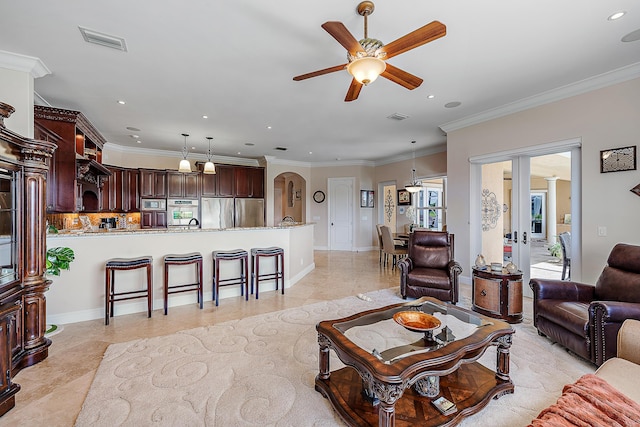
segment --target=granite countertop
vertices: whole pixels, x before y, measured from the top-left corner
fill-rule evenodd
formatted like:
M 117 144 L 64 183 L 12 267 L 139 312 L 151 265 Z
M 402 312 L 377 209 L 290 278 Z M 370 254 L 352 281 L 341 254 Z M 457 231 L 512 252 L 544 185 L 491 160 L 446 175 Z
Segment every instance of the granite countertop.
M 282 229 L 287 229 L 314 224 L 312 223 L 291 223 L 289 224 L 283 224 L 276 226 L 250 227 L 242 227 L 222 229 L 178 228 L 161 228 L 143 229 L 139 228 L 129 229 L 99 229 L 95 231 L 85 231 L 77 229 L 65 230 L 61 230 L 57 233 L 47 233 L 47 238 L 92 236 L 107 235 L 154 234 L 177 233 L 219 232 L 228 231 L 257 230 Z

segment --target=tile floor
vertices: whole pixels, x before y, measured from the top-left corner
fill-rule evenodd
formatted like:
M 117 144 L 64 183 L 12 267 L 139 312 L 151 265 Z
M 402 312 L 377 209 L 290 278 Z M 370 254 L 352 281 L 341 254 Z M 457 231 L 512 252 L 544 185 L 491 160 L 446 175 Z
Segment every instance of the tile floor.
M 105 326 L 102 319 L 65 325 L 61 332 L 53 336 L 48 358 L 36 365 L 22 370 L 14 379 L 23 388 L 16 396 L 16 406 L 0 419 L 0 425 L 25 426 L 73 426 L 106 348 L 112 343 L 169 334 L 177 331 L 249 316 L 296 307 L 321 301 L 336 299 L 376 290 L 399 286 L 399 270 L 379 267 L 377 250 L 360 253 L 319 251 L 315 253 L 316 269 L 286 291 L 285 295 L 274 292 L 261 292 L 259 301 L 252 298 L 247 302 L 241 297 L 223 299 L 217 308 L 212 301 L 206 302 L 203 310 L 198 309 L 194 299 L 193 305 L 170 308 L 168 315 L 164 316 L 161 309 L 156 309 L 150 320 L 142 313 L 115 317 L 109 326 Z

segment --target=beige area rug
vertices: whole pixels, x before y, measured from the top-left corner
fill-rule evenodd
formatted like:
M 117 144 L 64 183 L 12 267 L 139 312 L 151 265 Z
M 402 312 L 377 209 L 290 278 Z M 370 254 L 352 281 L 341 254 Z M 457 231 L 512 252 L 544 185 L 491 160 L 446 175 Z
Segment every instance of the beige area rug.
M 355 297 L 340 299 L 180 332 L 175 334 L 111 345 L 106 351 L 77 421 L 76 426 L 343 426 L 327 399 L 314 390 L 314 379 L 318 371 L 318 349 L 315 325 L 322 320 L 343 317 L 361 311 L 402 301 L 397 288 L 367 293 L 371 301 Z M 542 409 L 556 401 L 564 385 L 573 382 L 583 374 L 594 371 L 593 366 L 568 353 L 562 348 L 537 335 L 528 313 L 523 323 L 514 325 L 516 331 L 511 350 L 511 377 L 515 384 L 515 393 L 490 402 L 482 411 L 464 420 L 462 426 L 514 427 L 527 425 Z M 491 346 L 480 362 L 495 370 L 495 348 Z M 343 366 L 332 353 L 331 368 L 336 369 Z M 469 306 L 469 299 L 464 297 L 461 306 Z

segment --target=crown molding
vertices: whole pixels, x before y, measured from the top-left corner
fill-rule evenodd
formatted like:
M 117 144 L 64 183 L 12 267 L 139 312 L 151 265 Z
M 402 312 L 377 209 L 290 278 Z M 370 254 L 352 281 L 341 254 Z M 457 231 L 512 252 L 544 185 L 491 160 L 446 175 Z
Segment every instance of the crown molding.
M 137 147 L 129 147 L 107 142 L 103 147 L 114 152 L 136 154 L 151 156 L 177 158 L 182 158 L 182 152 L 166 150 Z M 230 164 L 246 166 L 259 166 L 259 159 L 245 158 L 226 156 L 212 155 L 212 161 L 217 164 Z M 208 159 L 206 155 L 198 153 L 189 153 L 188 157 L 193 160 L 200 160 L 205 161 Z
M 0 50 L 0 68 L 3 68 L 28 73 L 34 78 L 38 78 L 52 73 L 39 58 L 22 55 Z
M 439 127 L 446 133 L 522 111 L 532 108 L 550 103 L 630 80 L 640 77 L 640 62 L 595 76 L 523 99 L 492 109 L 443 124 Z
M 421 157 L 448 151 L 446 143 L 433 146 L 428 147 L 421 150 L 415 151 L 415 157 Z M 414 158 L 414 153 L 413 152 L 409 153 L 405 153 L 391 157 L 375 162 L 375 166 L 380 166 L 384 165 L 412 159 Z

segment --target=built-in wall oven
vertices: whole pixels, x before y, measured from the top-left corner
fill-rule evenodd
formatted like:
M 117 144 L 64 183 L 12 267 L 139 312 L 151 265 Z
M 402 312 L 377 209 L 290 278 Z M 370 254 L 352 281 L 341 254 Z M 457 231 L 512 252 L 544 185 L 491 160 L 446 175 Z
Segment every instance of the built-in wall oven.
M 168 226 L 173 227 L 183 227 L 198 228 L 200 225 L 199 208 L 199 204 L 198 200 L 190 199 L 167 199 L 167 206 Z

